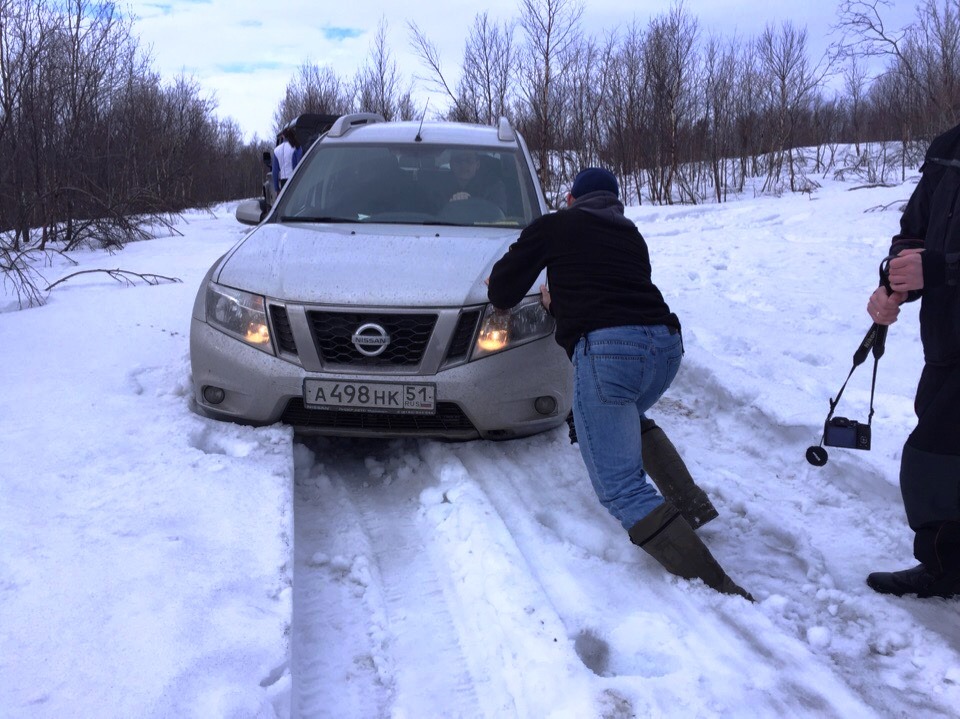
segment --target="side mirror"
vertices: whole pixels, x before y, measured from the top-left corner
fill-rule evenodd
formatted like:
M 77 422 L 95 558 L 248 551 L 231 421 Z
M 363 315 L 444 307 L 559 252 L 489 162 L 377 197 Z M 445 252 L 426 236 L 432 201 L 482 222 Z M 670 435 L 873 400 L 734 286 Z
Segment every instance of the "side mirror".
M 251 199 L 240 202 L 237 207 L 235 212 L 235 216 L 238 221 L 243 224 L 255 226 L 259 224 L 269 208 L 264 209 L 261 203 L 265 204 L 264 200 Z
M 262 155 L 262 161 L 267 169 L 272 169 L 272 153 L 268 151 L 264 151 Z

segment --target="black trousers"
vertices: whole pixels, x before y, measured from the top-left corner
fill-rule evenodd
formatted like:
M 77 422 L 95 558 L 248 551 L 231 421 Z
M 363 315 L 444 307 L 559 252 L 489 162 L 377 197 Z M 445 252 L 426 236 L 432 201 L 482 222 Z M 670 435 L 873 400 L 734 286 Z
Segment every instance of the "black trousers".
M 935 572 L 960 570 L 960 365 L 948 366 L 925 365 L 919 382 L 915 403 L 918 424 L 907 440 L 903 450 L 900 474 L 901 489 L 908 521 L 915 534 L 914 553 L 918 560 Z

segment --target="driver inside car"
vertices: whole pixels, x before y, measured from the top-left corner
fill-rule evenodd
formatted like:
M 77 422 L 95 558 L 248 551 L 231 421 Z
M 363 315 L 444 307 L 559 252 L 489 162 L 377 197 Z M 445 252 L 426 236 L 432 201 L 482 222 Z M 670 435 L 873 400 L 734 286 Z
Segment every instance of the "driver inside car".
M 487 172 L 482 172 L 480 159 L 478 153 L 470 151 L 452 151 L 450 158 L 450 165 L 454 181 L 451 194 L 446 200 L 453 202 L 471 199 L 485 200 L 494 203 L 503 211 L 506 204 L 506 193 L 504 184 L 500 179 Z

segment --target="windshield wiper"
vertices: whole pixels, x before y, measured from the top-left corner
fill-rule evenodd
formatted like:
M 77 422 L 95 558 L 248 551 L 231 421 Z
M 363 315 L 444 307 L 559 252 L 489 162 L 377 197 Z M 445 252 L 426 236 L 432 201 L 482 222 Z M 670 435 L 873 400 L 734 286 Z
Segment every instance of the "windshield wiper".
M 325 223 L 357 223 L 361 221 L 352 218 L 329 216 L 290 216 L 286 215 L 279 218 L 281 222 Z

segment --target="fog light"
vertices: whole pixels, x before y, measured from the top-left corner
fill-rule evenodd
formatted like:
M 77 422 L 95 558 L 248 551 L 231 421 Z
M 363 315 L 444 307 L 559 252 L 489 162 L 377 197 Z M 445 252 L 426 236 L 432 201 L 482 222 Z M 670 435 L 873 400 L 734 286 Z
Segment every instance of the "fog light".
M 542 396 L 535 399 L 534 404 L 535 410 L 542 415 L 550 415 L 556 412 L 557 403 L 554 397 L 550 396 Z
M 202 396 L 207 403 L 214 405 L 221 403 L 225 397 L 225 392 L 222 388 L 211 386 L 204 386 L 202 390 Z

